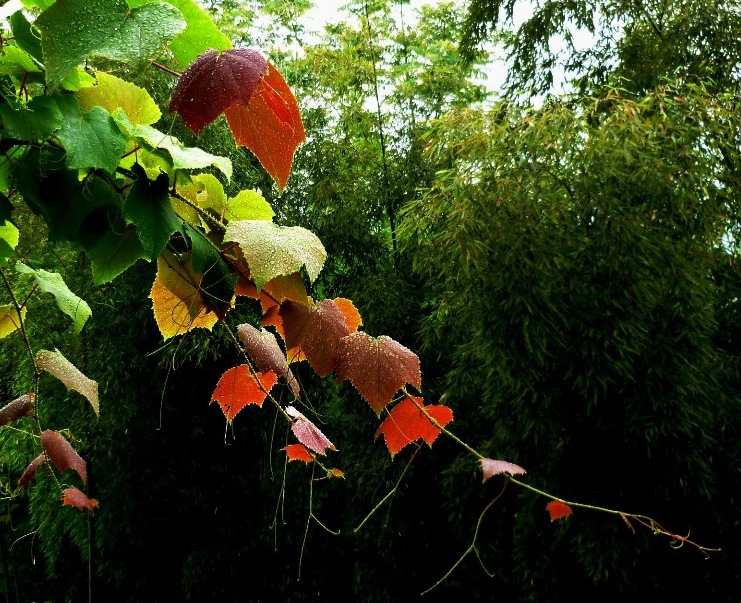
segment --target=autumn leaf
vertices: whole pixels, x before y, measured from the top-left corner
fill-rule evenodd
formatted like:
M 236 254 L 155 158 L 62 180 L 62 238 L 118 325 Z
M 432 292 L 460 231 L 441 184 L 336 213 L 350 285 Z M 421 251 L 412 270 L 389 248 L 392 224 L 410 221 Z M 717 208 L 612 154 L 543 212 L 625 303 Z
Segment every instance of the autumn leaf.
M 99 503 L 95 498 L 91 499 L 81 491 L 74 487 L 69 487 L 64 490 L 63 495 L 63 504 L 69 506 L 73 506 L 83 510 L 87 509 L 92 513 Z
M 407 445 L 422 438 L 430 447 L 441 431 L 439 427 L 443 427 L 453 420 L 453 413 L 449 407 L 442 405 L 423 405 L 423 399 L 418 397 L 407 397 L 393 408 L 376 432 L 375 437 L 383 434 L 388 449 L 392 457 Z M 433 418 L 440 426 L 436 426 L 427 415 Z
M 200 287 L 203 277 L 193 269 L 190 253 L 181 254 L 180 259 L 166 249 L 157 259 L 157 275 L 149 296 L 152 300 L 155 319 L 164 339 L 183 334 L 195 328 L 205 328 L 210 330 L 218 320 L 217 314 L 212 311 Z
M 307 464 L 313 462 L 313 457 L 307 448 L 302 444 L 290 444 L 282 449 L 286 451 L 289 462 L 298 460 L 307 463 Z
M 352 333 L 357 331 L 360 326 L 362 326 L 363 322 L 359 312 L 356 308 L 351 300 L 343 298 L 335 298 L 334 300 L 344 317 L 349 330 Z
M 14 305 L 8 304 L 6 305 L 0 305 L 0 339 L 20 329 L 21 320 L 25 320 L 26 308 L 24 305 L 21 309 L 20 316 Z
M 304 354 L 312 368 L 322 377 L 326 376 L 334 370 L 336 363 L 336 357 L 339 341 L 350 333 L 346 323 L 344 315 L 333 300 L 325 300 L 311 307 L 289 301 L 284 302 L 280 308 L 279 313 L 282 323 L 284 336 L 289 358 L 299 351 Z
M 261 406 L 267 395 L 277 381 L 277 375 L 272 372 L 262 373 L 258 372 L 253 375 L 248 365 L 243 364 L 228 370 L 222 375 L 211 398 L 211 403 L 218 402 L 227 420 L 231 423 L 236 415 L 248 404 L 254 404 Z
M 223 113 L 238 145 L 245 146 L 254 153 L 281 189 L 285 188 L 296 148 L 306 137 L 296 100 L 278 70 L 255 50 L 240 48 L 217 52 L 211 49 L 198 57 L 181 76 L 172 95 L 169 111 L 179 113 L 188 127 L 197 133 Z
M 35 397 L 34 393 L 27 393 L 15 399 L 0 409 L 0 426 L 6 425 L 24 416 L 28 415 Z
M 64 384 L 68 390 L 75 390 L 84 396 L 90 403 L 97 416 L 99 411 L 98 383 L 87 377 L 68 360 L 64 356 L 59 350 L 55 349 L 54 351 L 42 350 L 37 354 L 36 363 L 39 370 L 48 372 Z
M 37 472 L 39 468 L 45 461 L 46 456 L 42 453 L 35 458 L 31 461 L 19 479 L 17 487 L 26 487 Z
M 41 444 L 49 459 L 62 474 L 66 469 L 70 468 L 76 471 L 82 479 L 83 483 L 87 484 L 87 478 L 86 463 L 74 449 L 60 432 L 49 430 L 45 430 L 41 435 Z
M 526 470 L 518 465 L 504 461 L 491 459 L 485 458 L 487 459 L 480 459 L 480 461 L 484 477 L 484 482 L 494 475 L 503 474 L 508 474 L 512 475 L 525 474 Z
M 378 416 L 381 411 L 393 398 L 396 393 L 407 383 L 413 385 L 416 389 L 421 389 L 421 377 L 419 359 L 413 352 L 387 336 L 374 338 L 362 331 L 347 335 L 338 342 L 336 363 L 338 382 L 349 380 L 369 403 Z
M 563 518 L 569 517 L 572 513 L 572 509 L 568 505 L 556 500 L 552 500 L 554 501 L 549 502 L 546 509 L 550 515 L 551 522 Z
M 286 409 L 287 414 L 293 418 L 291 429 L 298 440 L 309 449 L 319 454 L 325 455 L 327 449 L 333 450 L 337 450 L 330 440 L 307 418 L 293 406 L 288 406 Z
M 274 335 L 270 332 L 264 329 L 259 330 L 249 324 L 243 324 L 237 326 L 237 333 L 244 346 L 247 353 L 262 372 L 272 371 L 286 380 L 295 397 L 299 397 L 300 389 L 298 382 L 289 367 L 285 357 Z

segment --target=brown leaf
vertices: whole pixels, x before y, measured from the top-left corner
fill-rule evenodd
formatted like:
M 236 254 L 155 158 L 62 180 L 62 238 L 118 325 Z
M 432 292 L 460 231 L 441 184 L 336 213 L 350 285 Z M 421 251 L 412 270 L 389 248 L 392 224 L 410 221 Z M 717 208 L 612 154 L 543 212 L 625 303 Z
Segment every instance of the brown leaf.
M 35 397 L 34 393 L 29 393 L 21 396 L 12 401 L 0 409 L 0 426 L 6 425 L 24 416 L 28 415 Z
M 262 372 L 272 371 L 286 380 L 295 397 L 299 396 L 300 388 L 297 380 L 288 366 L 286 358 L 272 333 L 264 329 L 259 330 L 249 324 L 243 324 L 236 327 L 240 339 L 244 345 L 247 353 Z
M 26 487 L 30 481 L 35 475 L 39 468 L 45 461 L 45 455 L 42 453 L 33 460 L 27 467 L 24 471 L 19 480 L 17 487 Z
M 421 389 L 421 377 L 419 359 L 413 352 L 387 336 L 373 338 L 363 331 L 350 334 L 340 340 L 337 352 L 337 381 L 349 380 L 369 403 L 378 416 L 381 411 L 393 398 L 396 393 L 407 383 L 413 385 L 416 389 Z
M 45 430 L 41 436 L 41 444 L 49 459 L 62 474 L 66 469 L 70 468 L 76 471 L 80 476 L 85 485 L 87 481 L 86 463 L 74 449 L 61 433 L 50 430 Z

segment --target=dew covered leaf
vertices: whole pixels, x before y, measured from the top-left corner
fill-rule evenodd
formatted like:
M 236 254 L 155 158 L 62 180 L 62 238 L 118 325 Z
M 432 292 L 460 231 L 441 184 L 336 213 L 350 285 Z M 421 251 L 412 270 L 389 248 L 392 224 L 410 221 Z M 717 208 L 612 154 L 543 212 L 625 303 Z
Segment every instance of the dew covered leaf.
M 105 72 L 100 71 L 95 73 L 96 85 L 80 89 L 75 95 L 82 111 L 89 111 L 95 106 L 101 107 L 111 114 L 118 110 L 123 111 L 132 125 L 150 125 L 158 121 L 161 116 L 161 111 L 147 90 Z
M 246 352 L 262 372 L 272 371 L 286 380 L 295 397 L 299 397 L 300 389 L 298 382 L 289 367 L 286 358 L 275 337 L 272 333 L 264 329 L 259 330 L 249 324 L 242 324 L 237 327 L 237 334 L 245 347 Z
M 44 450 L 49 459 L 62 474 L 67 469 L 71 468 L 79 474 L 84 484 L 87 484 L 87 476 L 86 463 L 62 434 L 56 431 L 46 430 L 41 434 L 41 443 Z
M 41 32 L 41 41 L 48 87 L 52 89 L 70 72 L 89 57 L 100 57 L 137 65 L 155 58 L 169 41 L 186 28 L 186 23 L 179 11 L 171 5 L 156 1 L 130 10 L 126 0 L 58 0 L 36 18 L 35 24 Z
M 248 264 L 251 275 L 258 289 L 262 288 L 267 282 L 278 276 L 291 274 L 300 270 L 302 266 L 306 268 L 310 281 L 314 281 L 323 267 L 326 256 L 326 252 L 321 242 L 315 234 L 308 230 L 297 226 L 290 227 L 280 226 L 264 220 L 243 220 L 230 223 L 225 230 L 224 241 L 237 243 Z
M 45 292 L 53 295 L 60 310 L 72 319 L 75 332 L 79 334 L 92 313 L 88 304 L 69 289 L 60 274 L 40 269 L 36 270 L 18 261 L 16 265 L 16 271 L 33 276 L 38 287 Z
M 20 316 L 15 307 L 10 304 L 5 305 L 0 305 L 0 339 L 5 337 L 19 329 L 22 320 L 25 320 L 26 310 L 26 306 L 22 306 Z
M 422 438 L 430 447 L 441 431 L 439 426 L 444 427 L 453 420 L 453 413 L 449 407 L 442 405 L 432 405 L 424 406 L 422 397 L 407 397 L 396 405 L 376 431 L 375 437 L 383 435 L 388 449 L 392 457 L 406 446 L 417 440 Z M 440 426 L 435 425 L 424 412 L 429 414 Z
M 286 409 L 287 414 L 292 418 L 291 429 L 298 440 L 310 450 L 319 454 L 325 455 L 327 449 L 332 450 L 337 450 L 331 441 L 312 422 L 293 406 L 288 406 Z
M 331 373 L 337 363 L 337 351 L 340 340 L 350 333 L 343 314 L 333 300 L 324 300 L 318 304 L 310 306 L 290 301 L 284 302 L 280 307 L 279 313 L 289 359 L 299 353 L 303 354 L 317 374 L 323 377 Z
M 375 338 L 362 331 L 347 335 L 339 341 L 337 352 L 337 378 L 339 382 L 349 380 L 367 401 L 378 415 L 400 389 L 406 384 L 410 384 L 419 390 L 421 386 L 421 378 L 419 358 L 411 351 L 394 340 L 386 336 Z
M 550 516 L 551 521 L 569 517 L 572 513 L 572 509 L 567 505 L 557 500 L 553 500 L 547 504 L 546 509 Z
M 194 270 L 189 252 L 177 257 L 168 250 L 164 250 L 157 260 L 157 275 L 149 296 L 152 300 L 155 319 L 161 334 L 165 340 L 174 336 L 181 335 L 195 328 L 205 328 L 210 330 L 218 320 L 218 316 L 211 308 L 200 287 L 203 276 Z
M 0 115 L 2 119 L 4 130 L 4 135 L 28 141 L 43 139 L 47 137 L 64 125 L 64 117 L 55 101 L 58 97 L 39 96 L 32 99 L 25 105 L 12 97 L 0 105 Z
M 277 375 L 272 372 L 262 373 L 258 372 L 253 375 L 248 365 L 244 364 L 232 368 L 223 373 L 211 398 L 211 403 L 217 402 L 229 423 L 231 423 L 237 414 L 248 404 L 255 404 L 261 407 L 268 393 L 277 382 Z
M 37 472 L 40 466 L 44 463 L 46 458 L 43 452 L 30 462 L 19 479 L 17 487 L 26 487 Z
M 484 482 L 494 475 L 503 474 L 508 474 L 512 475 L 525 474 L 526 470 L 518 465 L 505 461 L 485 458 L 487 459 L 480 459 L 480 463 L 482 468 Z
M 42 350 L 37 354 L 36 361 L 37 365 L 40 370 L 45 371 L 55 377 L 65 385 L 67 389 L 76 391 L 85 397 L 90 403 L 96 414 L 99 414 L 98 383 L 87 377 L 68 360 L 63 355 L 59 350 L 55 349 L 54 351 Z
M 73 506 L 82 510 L 86 510 L 93 512 L 99 503 L 95 498 L 91 499 L 85 494 L 77 488 L 73 487 L 68 487 L 63 492 L 63 504 L 67 506 Z
M 20 418 L 28 415 L 35 397 L 33 393 L 27 393 L 15 399 L 0 409 L 0 427 L 11 423 Z
M 313 457 L 307 448 L 302 444 L 290 444 L 283 448 L 286 452 L 289 461 L 302 461 L 308 464 L 314 461 Z

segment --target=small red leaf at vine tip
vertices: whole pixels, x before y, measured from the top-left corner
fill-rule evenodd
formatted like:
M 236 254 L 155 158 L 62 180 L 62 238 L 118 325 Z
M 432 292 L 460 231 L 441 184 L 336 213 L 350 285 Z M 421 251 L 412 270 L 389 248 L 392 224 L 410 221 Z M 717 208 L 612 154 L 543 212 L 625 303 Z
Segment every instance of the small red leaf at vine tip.
M 0 426 L 6 425 L 20 418 L 29 414 L 31 406 L 35 396 L 32 392 L 21 396 L 12 401 L 0 409 Z
M 421 439 L 431 446 L 443 427 L 453 420 L 453 414 L 451 408 L 441 405 L 434 405 L 424 406 L 422 397 L 407 397 L 395 406 L 377 430 L 375 437 L 383 434 L 386 445 L 392 457 L 406 446 L 417 440 Z M 429 417 L 439 424 L 434 424 Z
M 546 507 L 546 509 L 550 515 L 551 521 L 554 521 L 563 518 L 569 517 L 572 513 L 572 509 L 567 505 L 557 500 L 552 500 Z
M 301 443 L 314 452 L 325 455 L 327 449 L 333 450 L 337 450 L 330 440 L 307 418 L 293 406 L 287 406 L 286 412 L 293 420 L 291 427 L 292 432 Z
M 87 483 L 86 463 L 61 433 L 50 430 L 45 430 L 41 436 L 41 444 L 50 460 L 62 474 L 66 469 L 71 468 L 79 474 L 84 484 Z
M 518 465 L 504 461 L 491 459 L 480 459 L 480 461 L 484 476 L 484 481 L 495 475 L 506 473 L 512 475 L 525 474 L 526 470 Z
M 248 365 L 244 364 L 228 370 L 223 373 L 211 398 L 211 403 L 218 402 L 227 420 L 231 423 L 236 415 L 248 404 L 255 404 L 261 407 L 268 393 L 277 382 L 277 375 L 271 371 L 263 374 L 259 372 L 253 375 Z
M 30 480 L 34 477 L 39 467 L 44 463 L 45 459 L 45 455 L 42 453 L 33 460 L 27 467 L 24 471 L 19 480 L 17 487 L 25 487 L 29 484 Z
M 99 503 L 95 498 L 91 499 L 81 491 L 73 486 L 64 490 L 63 504 L 69 506 L 73 506 L 83 510 L 88 510 L 92 513 Z
M 337 378 L 339 382 L 349 380 L 367 401 L 378 415 L 400 389 L 407 383 L 418 389 L 422 388 L 419 358 L 410 350 L 387 336 L 375 338 L 362 331 L 350 334 L 340 340 L 337 352 Z
M 314 460 L 308 449 L 302 444 L 291 444 L 282 449 L 286 451 L 289 461 L 302 461 L 308 464 Z

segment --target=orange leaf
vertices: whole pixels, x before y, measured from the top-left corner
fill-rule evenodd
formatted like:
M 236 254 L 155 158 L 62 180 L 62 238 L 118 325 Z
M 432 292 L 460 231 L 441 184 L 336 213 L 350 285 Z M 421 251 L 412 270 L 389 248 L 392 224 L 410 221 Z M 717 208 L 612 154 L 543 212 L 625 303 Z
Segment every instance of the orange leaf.
M 413 352 L 387 336 L 373 338 L 363 331 L 350 334 L 340 340 L 337 352 L 337 378 L 339 382 L 349 379 L 378 415 L 404 385 L 408 383 L 420 390 L 421 380 L 419 359 Z
M 435 405 L 423 406 L 423 398 L 413 397 L 407 397 L 393 408 L 376 432 L 375 437 L 383 434 L 388 449 L 393 456 L 406 446 L 417 440 L 421 439 L 431 446 L 441 431 L 426 415 L 426 411 L 439 425 L 443 427 L 453 420 L 453 412 L 449 407 L 442 405 Z
M 343 298 L 335 298 L 335 302 L 345 318 L 345 321 L 351 333 L 356 332 L 363 323 L 360 314 L 351 300 Z
M 63 505 L 74 506 L 80 509 L 86 509 L 92 512 L 98 506 L 98 502 L 95 498 L 91 499 L 77 488 L 71 487 L 64 490 Z
M 289 461 L 299 460 L 308 464 L 314 460 L 313 457 L 307 448 L 302 444 L 291 444 L 282 449 L 286 451 Z
M 332 468 L 334 469 L 330 469 L 328 473 L 333 477 L 342 478 L 344 479 L 345 475 L 343 471 L 337 468 Z
M 557 500 L 552 500 L 554 501 L 549 502 L 546 509 L 550 515 L 551 521 L 554 521 L 563 518 L 569 517 L 572 513 L 572 509 L 567 505 Z
M 256 404 L 260 407 L 277 380 L 277 376 L 274 372 L 256 373 L 257 380 L 253 376 L 248 365 L 244 364 L 230 369 L 223 373 L 211 398 L 211 403 L 218 402 L 227 420 L 231 423 L 236 415 L 248 404 Z
M 87 478 L 86 463 L 74 449 L 61 433 L 50 430 L 45 430 L 41 435 L 41 444 L 49 459 L 61 473 L 70 468 L 76 471 L 82 479 L 83 483 L 87 484 Z

